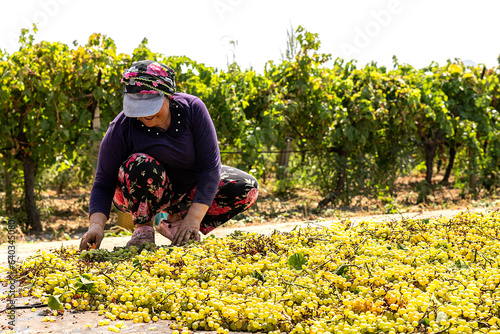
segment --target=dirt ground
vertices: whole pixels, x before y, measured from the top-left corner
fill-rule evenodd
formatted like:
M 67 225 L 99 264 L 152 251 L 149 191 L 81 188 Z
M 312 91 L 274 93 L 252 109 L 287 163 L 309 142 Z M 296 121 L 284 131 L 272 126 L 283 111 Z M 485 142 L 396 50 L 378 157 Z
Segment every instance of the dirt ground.
M 349 206 L 339 204 L 335 206 L 331 203 L 319 213 L 315 210 L 323 198 L 317 192 L 305 189 L 293 189 L 286 198 L 273 196 L 273 189 L 261 185 L 258 201 L 249 211 L 236 217 L 238 226 L 256 226 L 299 221 L 313 221 L 319 219 L 329 220 L 350 217 L 367 216 L 392 213 L 414 213 L 441 210 L 462 210 L 468 207 L 485 207 L 500 206 L 499 194 L 491 199 L 480 194 L 476 200 L 460 197 L 460 189 L 455 189 L 452 184 L 442 185 L 438 183 L 441 175 L 435 175 L 436 186 L 427 203 L 416 204 L 418 195 L 414 190 L 423 175 L 415 175 L 403 178 L 399 180 L 392 196 L 380 196 L 377 200 L 358 197 L 352 198 Z M 16 234 L 17 242 L 36 241 L 45 241 L 78 239 L 86 232 L 88 225 L 87 217 L 90 188 L 70 189 L 62 193 L 47 188 L 39 194 L 38 205 L 44 231 L 37 233 L 26 233 L 26 226 L 20 226 Z M 118 216 L 113 209 L 107 227 L 108 229 L 118 224 Z M 0 243 L 7 241 L 4 234 L 0 234 Z M 22 223 L 26 218 L 15 218 L 18 223 Z
M 42 322 L 48 311 L 48 307 L 38 307 L 34 313 L 31 306 L 40 301 L 34 298 L 18 298 L 15 306 L 28 307 L 24 309 L 17 309 L 15 315 L 15 326 L 10 330 L 7 325 L 7 313 L 2 311 L 0 330 L 5 333 L 111 333 L 106 326 L 98 326 L 98 322 L 104 318 L 95 312 L 67 312 L 62 316 L 57 316 L 53 322 Z M 413 218 L 452 217 L 466 209 L 460 208 L 442 210 L 431 210 L 398 214 L 373 215 L 349 217 L 353 223 L 361 221 L 373 221 L 396 220 L 404 218 Z M 258 224 L 246 226 L 237 226 L 221 227 L 212 232 L 217 237 L 223 237 L 237 230 L 269 234 L 275 230 L 288 231 L 298 226 L 305 226 L 312 222 L 303 220 L 269 224 Z M 78 246 L 79 239 L 43 242 L 21 242 L 16 244 L 16 252 L 19 262 L 34 254 L 39 250 L 50 250 L 65 246 Z M 171 321 L 161 320 L 155 323 L 141 324 L 135 324 L 131 321 L 124 321 L 127 327 L 119 333 L 172 333 L 170 327 Z M 101 247 L 111 249 L 115 246 L 124 246 L 131 236 L 123 237 L 106 237 L 103 241 Z M 0 245 L 0 267 L 7 267 L 7 243 Z M 160 245 L 168 244 L 169 240 L 156 233 L 156 243 Z M 324 220 L 312 224 L 324 226 L 328 226 L 335 220 Z M 476 208 L 469 211 L 487 211 L 487 209 L 480 209 Z M 6 293 L 7 287 L 2 287 L 2 293 Z M 110 326 L 115 324 L 119 321 L 111 321 Z M 89 324 L 93 327 L 85 328 L 85 324 Z M 1 308 L 6 308 L 4 303 Z M 216 333 L 215 331 L 205 333 Z

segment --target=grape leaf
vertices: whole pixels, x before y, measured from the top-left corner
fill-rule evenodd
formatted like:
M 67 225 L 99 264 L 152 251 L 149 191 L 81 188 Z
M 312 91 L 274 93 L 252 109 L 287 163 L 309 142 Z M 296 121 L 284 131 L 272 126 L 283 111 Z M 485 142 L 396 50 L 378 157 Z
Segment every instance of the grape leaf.
M 52 310 L 58 310 L 63 309 L 62 302 L 61 304 L 60 298 L 59 300 L 60 295 L 50 295 L 49 298 L 48 303 L 48 307 Z
M 293 268 L 297 270 L 301 270 L 303 265 L 307 264 L 308 260 L 304 255 L 303 253 L 298 253 L 291 255 L 288 260 L 288 265 Z

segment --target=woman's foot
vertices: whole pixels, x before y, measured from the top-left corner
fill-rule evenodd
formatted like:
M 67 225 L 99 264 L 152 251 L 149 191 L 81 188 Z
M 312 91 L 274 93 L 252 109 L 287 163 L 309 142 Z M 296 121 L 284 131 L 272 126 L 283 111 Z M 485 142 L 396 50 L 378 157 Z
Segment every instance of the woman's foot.
M 174 221 L 176 222 L 171 222 L 167 220 L 169 217 L 166 219 L 162 219 L 158 225 L 156 229 L 159 233 L 171 241 L 173 240 L 182 221 L 180 220 Z
M 133 245 L 137 246 L 141 245 L 146 242 L 151 243 L 155 243 L 155 232 L 153 227 L 148 225 L 140 225 L 135 227 L 133 234 L 126 246 L 133 246 Z

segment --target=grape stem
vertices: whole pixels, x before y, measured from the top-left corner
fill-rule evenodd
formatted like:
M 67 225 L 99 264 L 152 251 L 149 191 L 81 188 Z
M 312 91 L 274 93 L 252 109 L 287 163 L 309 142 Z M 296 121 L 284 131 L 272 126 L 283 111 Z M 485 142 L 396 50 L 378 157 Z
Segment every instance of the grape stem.
M 452 326 L 452 324 L 451 324 L 446 328 L 441 330 L 434 333 L 432 334 L 440 334 L 448 332 L 448 331 Z

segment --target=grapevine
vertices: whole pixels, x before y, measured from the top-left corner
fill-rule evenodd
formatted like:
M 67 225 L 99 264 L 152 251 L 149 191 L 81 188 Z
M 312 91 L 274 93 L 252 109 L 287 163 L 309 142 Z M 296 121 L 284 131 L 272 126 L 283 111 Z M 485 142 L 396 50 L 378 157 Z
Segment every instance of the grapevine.
M 217 332 L 240 331 L 278 333 L 500 333 L 500 210 L 488 212 L 463 212 L 451 218 L 405 219 L 382 222 L 364 221 L 355 225 L 348 221 L 334 222 L 328 227 L 307 226 L 287 232 L 274 232 L 270 236 L 238 231 L 224 238 L 207 237 L 202 242 L 193 242 L 184 247 L 146 245 L 139 247 L 91 250 L 81 252 L 74 248 L 63 248 L 49 252 L 41 251 L 18 265 L 15 272 L 21 284 L 21 296 L 36 296 L 55 310 L 96 310 L 103 318 L 103 323 L 115 320 L 152 323 L 166 319 L 173 320 L 172 329 L 208 330 Z

